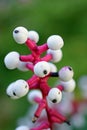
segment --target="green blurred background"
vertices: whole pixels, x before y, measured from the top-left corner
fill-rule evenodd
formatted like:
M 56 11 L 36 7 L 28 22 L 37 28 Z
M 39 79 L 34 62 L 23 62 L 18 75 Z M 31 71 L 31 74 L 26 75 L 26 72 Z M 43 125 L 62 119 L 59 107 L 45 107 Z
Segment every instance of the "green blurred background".
M 12 33 L 13 29 L 18 26 L 23 26 L 30 30 L 36 30 L 39 34 L 40 36 L 39 45 L 45 43 L 47 39 L 50 35 L 57 34 L 61 35 L 63 37 L 65 45 L 62 49 L 63 51 L 63 59 L 57 64 L 56 64 L 58 68 L 61 68 L 62 66 L 69 65 L 73 67 L 75 74 L 74 78 L 75 78 L 76 82 L 80 76 L 86 74 L 87 74 L 87 0 L 35 0 L 0 0 L 0 130 L 14 130 L 16 126 L 17 120 L 19 117 L 25 115 L 28 109 L 29 105 L 25 97 L 19 100 L 14 101 L 10 99 L 6 96 L 6 89 L 9 83 L 10 83 L 18 79 L 28 79 L 33 74 L 30 72 L 21 72 L 17 70 L 9 70 L 5 68 L 3 61 L 6 54 L 11 51 L 16 51 L 20 53 L 21 54 L 28 54 L 30 53 L 26 46 L 24 45 L 19 45 L 13 40 Z M 75 91 L 76 95 L 77 96 L 75 97 L 79 99 L 79 92 L 78 85 Z M 86 130 L 87 128 L 85 127 L 84 126 L 84 130 Z M 53 84 L 53 80 L 52 83 L 50 84 Z

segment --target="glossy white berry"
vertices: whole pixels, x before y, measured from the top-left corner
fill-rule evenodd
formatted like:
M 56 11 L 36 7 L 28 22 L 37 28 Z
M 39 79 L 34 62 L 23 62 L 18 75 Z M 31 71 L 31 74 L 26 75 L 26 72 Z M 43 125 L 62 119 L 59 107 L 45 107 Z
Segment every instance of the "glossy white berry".
M 64 43 L 64 42 L 61 36 L 57 35 L 54 35 L 50 36 L 47 40 L 47 44 L 49 48 L 49 49 L 56 50 L 57 50 L 63 47 Z
M 64 81 L 60 81 L 60 84 L 64 87 L 64 91 L 69 92 L 73 92 L 76 86 L 75 80 L 73 79 L 70 80 L 65 82 Z
M 50 66 L 51 72 L 57 72 L 57 68 L 56 65 L 52 64 L 54 63 L 48 62 Z
M 57 88 L 53 88 L 49 91 L 48 95 L 48 99 L 53 103 L 59 103 L 61 101 L 62 97 L 62 92 Z
M 39 98 L 42 99 L 42 94 L 40 90 L 31 90 L 28 95 L 27 98 L 28 96 L 28 101 L 32 103 L 36 103 L 35 98 Z
M 47 54 L 51 54 L 52 56 L 52 60 L 51 61 L 55 63 L 60 61 L 61 60 L 63 55 L 62 56 L 62 51 L 60 50 L 54 50 L 48 49 Z
M 28 38 L 32 40 L 37 43 L 39 40 L 39 36 L 37 32 L 32 30 L 30 32 L 29 30 L 28 37 Z
M 26 81 L 21 79 L 19 80 L 18 80 L 9 85 L 6 91 L 7 95 L 13 99 L 17 99 L 22 97 L 26 95 L 28 93 L 29 89 L 29 87 Z
M 5 66 L 9 69 L 15 69 L 17 66 L 19 62 L 19 53 L 14 51 L 9 53 L 5 56 L 4 60 Z
M 19 61 L 17 68 L 18 69 L 21 71 L 28 71 L 30 69 L 27 69 L 26 64 L 30 62 L 25 62 Z
M 15 129 L 16 130 L 30 130 L 28 126 L 23 126 L 25 125 L 21 126 L 20 126 Z
M 15 82 L 12 83 L 8 86 L 6 90 L 6 94 L 11 98 L 14 99 L 18 99 L 19 97 L 15 95 L 14 90 L 14 86 Z
M 28 30 L 25 28 L 21 26 L 20 27 L 16 27 L 13 32 L 13 37 L 16 42 L 20 44 L 24 44 L 27 40 L 28 36 Z
M 34 72 L 37 76 L 42 77 L 43 77 L 47 76 L 50 72 L 51 71 L 50 68 L 49 63 L 48 63 L 45 61 L 40 61 L 42 62 L 37 62 L 39 63 L 35 64 L 34 68 Z
M 70 66 L 66 66 L 60 69 L 58 75 L 59 73 L 59 76 L 60 80 L 67 81 L 71 80 L 74 74 L 73 70 Z
M 20 79 L 16 81 L 14 85 L 14 91 L 16 96 L 21 97 L 25 96 L 28 92 L 29 91 L 29 87 L 26 81 L 21 79 Z

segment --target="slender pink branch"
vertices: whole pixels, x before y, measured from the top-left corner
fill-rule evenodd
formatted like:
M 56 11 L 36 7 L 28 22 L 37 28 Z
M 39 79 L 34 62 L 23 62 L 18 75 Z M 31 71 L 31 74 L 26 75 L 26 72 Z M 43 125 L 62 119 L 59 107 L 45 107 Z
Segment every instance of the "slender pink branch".
M 33 75 L 28 81 L 27 79 L 28 86 L 29 84 L 29 86 L 30 91 L 32 89 L 37 89 L 39 84 L 40 78 L 35 75 Z
M 64 87 L 61 85 L 59 85 L 55 88 L 57 88 L 61 91 L 64 91 Z
M 46 51 L 48 50 L 48 48 L 47 43 L 42 44 L 44 45 L 38 46 L 39 53 L 41 54 Z
M 27 68 L 33 72 L 34 72 L 34 65 L 30 63 L 27 63 L 26 66 Z
M 51 54 L 47 54 L 47 55 L 40 59 L 43 61 L 48 61 L 52 60 L 52 55 Z
M 27 39 L 26 44 L 28 48 L 32 51 L 36 51 L 37 49 L 37 44 L 33 41 L 29 39 Z
M 46 108 L 46 100 L 41 100 L 39 103 L 39 105 L 34 115 L 35 117 L 39 117 L 41 114 L 42 110 Z
M 33 62 L 34 61 L 34 57 L 30 54 L 31 55 L 22 55 L 20 56 L 20 60 L 26 62 Z

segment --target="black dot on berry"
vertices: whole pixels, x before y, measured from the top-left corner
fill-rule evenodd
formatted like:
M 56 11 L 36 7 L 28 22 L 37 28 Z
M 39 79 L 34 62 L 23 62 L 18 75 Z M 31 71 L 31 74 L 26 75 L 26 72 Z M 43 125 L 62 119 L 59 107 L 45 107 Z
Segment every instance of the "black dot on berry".
M 16 30 L 13 32 L 17 33 L 20 31 Z
M 58 101 L 55 99 L 53 99 L 52 102 L 55 103 Z
M 27 85 L 24 87 L 27 88 Z
M 70 67 L 67 68 L 71 71 L 72 71 L 72 68 Z
M 47 74 L 47 70 L 44 70 L 43 73 L 46 74 Z
M 16 96 L 16 94 L 17 93 L 13 92 L 13 95 Z

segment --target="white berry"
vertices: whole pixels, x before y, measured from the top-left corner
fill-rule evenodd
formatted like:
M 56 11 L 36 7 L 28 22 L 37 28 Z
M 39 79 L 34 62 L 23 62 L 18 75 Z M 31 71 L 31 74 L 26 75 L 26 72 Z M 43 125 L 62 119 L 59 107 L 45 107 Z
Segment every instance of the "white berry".
M 62 37 L 58 35 L 54 35 L 50 36 L 47 40 L 47 44 L 49 48 L 49 49 L 56 50 L 57 50 L 63 47 L 64 43 Z
M 20 44 L 24 44 L 27 40 L 28 36 L 28 31 L 25 27 L 19 26 L 21 27 L 16 27 L 13 32 L 13 37 L 16 42 Z
M 47 54 L 51 54 L 52 56 L 52 60 L 51 61 L 55 63 L 60 61 L 62 58 L 62 51 L 60 50 L 54 50 L 48 49 Z
M 37 32 L 32 30 L 33 31 L 29 31 L 28 36 L 28 38 L 32 40 L 37 43 L 39 40 L 39 36 Z
M 4 61 L 4 62 L 7 68 L 10 69 L 15 69 L 17 66 L 19 62 L 19 53 L 17 52 L 13 52 L 15 51 L 9 53 L 5 56 Z
M 49 91 L 48 95 L 48 99 L 53 103 L 59 103 L 61 101 L 62 97 L 62 92 L 57 88 L 53 88 Z
M 26 95 L 28 93 L 29 89 L 29 87 L 26 81 L 21 79 L 19 80 L 18 80 L 10 84 L 7 89 L 6 92 L 9 97 L 13 99 L 17 99 L 22 97 Z
M 35 64 L 34 68 L 34 72 L 37 76 L 41 77 L 45 77 L 46 76 L 50 73 L 51 69 L 49 63 L 45 61 L 40 61 L 42 62 L 37 62 L 39 63 Z
M 26 81 L 21 79 L 19 80 L 17 80 L 14 85 L 14 90 L 15 94 L 19 97 L 23 97 L 24 96 L 28 93 L 29 89 L 29 87 Z
M 16 82 L 11 83 L 9 86 L 8 86 L 6 90 L 6 94 L 11 98 L 14 99 L 18 99 L 19 97 L 15 95 L 14 88 L 14 83 Z
M 66 82 L 62 81 L 60 81 L 60 84 L 64 87 L 64 91 L 69 92 L 73 92 L 76 86 L 75 80 L 73 79 L 70 80 Z
M 66 66 L 62 68 L 59 70 L 59 76 L 60 80 L 67 81 L 71 80 L 74 74 L 73 70 L 70 66 Z

